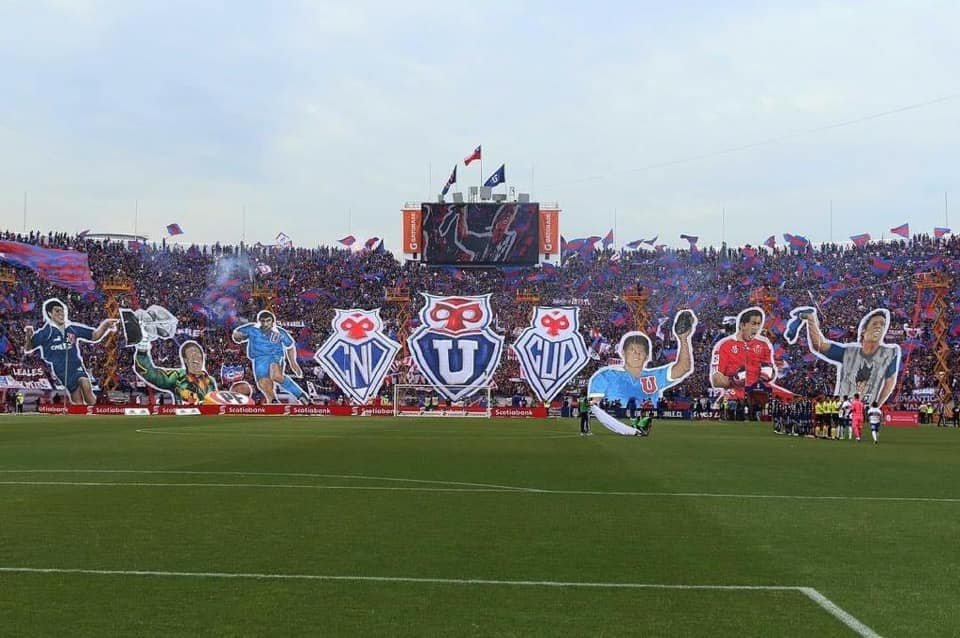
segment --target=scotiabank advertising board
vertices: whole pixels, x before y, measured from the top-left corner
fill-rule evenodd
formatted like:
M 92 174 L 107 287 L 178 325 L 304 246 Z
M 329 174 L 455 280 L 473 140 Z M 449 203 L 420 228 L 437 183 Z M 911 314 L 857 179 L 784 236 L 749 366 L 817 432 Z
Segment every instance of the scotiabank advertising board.
M 261 405 L 154 405 L 150 406 L 120 405 L 72 405 L 40 404 L 39 412 L 46 414 L 135 416 L 146 413 L 159 416 L 218 416 L 222 415 L 247 416 L 393 416 L 393 406 L 371 405 L 360 406 L 342 405 L 279 405 L 275 404 Z M 498 418 L 547 418 L 547 408 L 521 408 L 505 407 L 492 409 L 492 416 Z M 486 416 L 483 409 L 468 414 L 465 409 L 463 416 Z M 434 413 L 435 416 L 461 416 L 452 411 L 444 414 Z M 421 412 L 416 407 L 416 416 L 431 416 L 431 412 Z

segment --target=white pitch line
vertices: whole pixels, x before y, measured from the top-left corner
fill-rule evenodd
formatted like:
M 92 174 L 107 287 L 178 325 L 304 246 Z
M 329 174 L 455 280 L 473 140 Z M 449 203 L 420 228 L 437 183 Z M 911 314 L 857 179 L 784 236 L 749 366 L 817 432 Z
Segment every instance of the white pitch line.
M 598 490 L 556 490 L 492 484 L 369 476 L 365 475 L 210 471 L 149 470 L 92 470 L 88 469 L 32 470 L 14 470 L 4 469 L 0 474 L 65 474 L 76 473 L 186 475 L 287 477 L 310 478 L 331 478 L 458 486 L 480 489 L 455 490 L 447 488 L 394 488 L 378 486 L 326 486 L 294 484 L 209 483 L 83 482 L 29 481 L 0 481 L 0 485 L 14 485 L 139 486 L 244 488 L 251 487 L 268 487 L 294 489 L 340 489 L 435 492 L 460 491 L 582 496 L 618 496 L 648 498 L 714 498 L 756 500 L 795 500 L 840 502 L 845 501 L 876 502 L 955 503 L 960 503 L 960 498 L 944 497 L 870 496 L 754 494 L 683 492 L 602 491 Z
M 316 490 L 392 491 L 413 492 L 427 492 L 444 493 L 448 492 L 463 493 L 510 493 L 516 490 L 511 490 L 491 488 L 437 488 L 415 487 L 359 486 L 314 485 L 300 484 L 216 483 L 168 483 L 146 482 L 88 482 L 66 481 L 0 481 L 0 486 L 56 486 L 79 487 L 162 487 L 201 488 L 254 488 Z
M 62 568 L 0 567 L 0 573 L 71 574 L 79 575 L 169 577 L 220 579 L 285 580 L 435 584 L 468 586 L 473 585 L 528 587 L 632 589 L 711 591 L 795 591 L 804 595 L 863 638 L 881 638 L 877 633 L 813 588 L 800 586 L 756 585 L 696 585 L 645 583 L 555 581 L 470 579 L 340 575 L 200 572 L 141 570 L 111 570 Z
M 549 432 L 541 434 L 521 435 L 511 435 L 507 434 L 497 435 L 468 435 L 464 436 L 462 432 L 445 434 L 437 432 L 435 436 L 428 432 L 423 435 L 403 434 L 401 430 L 388 430 L 384 433 L 371 432 L 333 433 L 313 433 L 293 434 L 258 432 L 235 432 L 220 430 L 212 431 L 164 430 L 153 428 L 135 429 L 135 432 L 145 434 L 158 434 L 188 436 L 230 436 L 281 439 L 347 439 L 387 438 L 393 440 L 443 440 L 458 439 L 523 440 L 545 440 L 575 438 L 581 436 L 576 433 L 565 433 Z
M 494 490 L 539 492 L 539 489 L 493 484 L 423 479 L 417 479 L 364 475 L 342 474 L 290 473 L 223 471 L 158 470 L 81 469 L 43 469 L 17 470 L 1 469 L 0 474 L 105 474 L 176 475 L 239 476 L 282 477 L 309 478 L 331 478 L 443 485 L 450 485 L 485 488 L 490 488 Z
M 859 635 L 865 638 L 880 638 L 879 634 L 850 614 L 838 606 L 815 589 L 807 587 L 800 587 L 800 591 L 822 608 L 839 620 Z

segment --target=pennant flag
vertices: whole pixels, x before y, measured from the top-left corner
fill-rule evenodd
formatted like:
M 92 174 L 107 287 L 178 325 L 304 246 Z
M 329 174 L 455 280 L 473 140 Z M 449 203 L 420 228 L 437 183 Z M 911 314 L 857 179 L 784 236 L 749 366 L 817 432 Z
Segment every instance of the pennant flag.
M 910 234 L 909 227 L 909 223 L 905 223 L 901 225 L 890 229 L 890 232 L 897 235 L 905 238 L 909 238 Z
M 935 238 L 941 238 L 945 235 L 951 233 L 951 229 L 944 227 L 934 227 L 934 234 Z
M 353 235 L 349 235 L 337 241 L 344 246 L 351 246 L 355 243 L 356 239 Z
M 469 166 L 472 161 L 482 159 L 481 151 L 481 147 L 479 144 L 474 151 L 466 157 L 464 158 L 464 162 L 465 166 Z
M 365 241 L 364 247 L 368 250 L 373 250 L 378 244 L 382 242 L 382 239 L 378 237 L 372 237 Z
M 441 192 L 442 197 L 446 195 L 450 188 L 457 180 L 457 165 L 454 165 L 452 172 L 445 185 Z
M 184 233 L 184 232 L 179 224 L 174 223 L 166 226 L 166 231 L 167 229 L 168 236 L 174 236 L 179 235 Z
M 91 291 L 95 289 L 88 263 L 88 254 L 76 251 L 45 248 L 19 242 L 7 241 L 0 241 L 0 261 L 9 263 L 14 266 L 25 267 L 37 273 L 39 277 L 53 284 L 79 292 Z
M 505 164 L 502 164 L 486 181 L 482 186 L 492 188 L 496 186 L 505 182 Z
M 875 274 L 882 275 L 889 273 L 893 267 L 893 262 L 877 257 L 872 257 L 870 264 L 870 268 Z
M 608 233 L 604 236 L 602 240 L 602 244 L 604 249 L 608 248 L 614 241 L 614 236 L 613 229 L 610 229 Z
M 855 235 L 850 237 L 855 246 L 862 247 L 866 245 L 871 239 L 871 234 L 867 233 Z
M 774 235 L 771 235 L 763 242 L 766 246 L 772 249 L 775 248 L 776 244 L 776 240 Z

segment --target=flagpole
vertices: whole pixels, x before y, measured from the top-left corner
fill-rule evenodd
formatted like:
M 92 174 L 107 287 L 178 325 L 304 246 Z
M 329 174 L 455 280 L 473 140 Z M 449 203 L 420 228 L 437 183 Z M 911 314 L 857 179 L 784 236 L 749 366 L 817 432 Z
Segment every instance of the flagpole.
M 829 203 L 830 211 L 830 243 L 833 244 L 833 205 L 831 199 Z

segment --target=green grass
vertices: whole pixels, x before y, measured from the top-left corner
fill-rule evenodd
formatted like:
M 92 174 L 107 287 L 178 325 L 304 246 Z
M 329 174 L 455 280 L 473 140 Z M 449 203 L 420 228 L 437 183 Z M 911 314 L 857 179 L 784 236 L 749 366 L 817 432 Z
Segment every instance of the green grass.
M 34 417 L 0 418 L 0 567 L 96 570 L 676 585 L 796 586 L 813 588 L 882 636 L 953 636 L 960 627 L 960 430 L 885 428 L 879 446 L 773 436 L 765 425 L 658 422 L 650 439 L 617 437 L 601 431 L 591 438 L 578 437 L 575 420 L 538 422 L 451 419 L 107 418 Z M 114 635 L 211 636 L 277 635 L 450 636 L 849 636 L 857 634 L 799 591 L 657 589 L 355 580 L 323 580 L 0 571 L 0 635 Z

